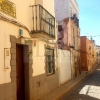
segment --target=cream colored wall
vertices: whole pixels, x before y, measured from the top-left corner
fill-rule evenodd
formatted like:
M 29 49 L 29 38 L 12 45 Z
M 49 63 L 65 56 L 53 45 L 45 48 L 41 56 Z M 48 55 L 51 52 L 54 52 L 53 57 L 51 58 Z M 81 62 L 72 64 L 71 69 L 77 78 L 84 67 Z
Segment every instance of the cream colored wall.
M 54 7 L 54 0 L 35 0 L 36 4 L 40 4 L 41 5 L 51 14 L 55 17 L 55 13 L 54 10 L 55 12 Z
M 68 81 L 71 80 L 71 64 L 70 55 L 70 51 L 64 50 L 60 50 L 59 48 L 58 53 L 58 61 L 59 73 L 59 77 L 60 85 L 63 84 Z
M 8 15 L 1 12 L 0 13 L 1 13 L 6 16 L 19 22 L 23 24 L 29 28 L 31 31 L 32 27 L 32 11 L 30 6 L 33 5 L 34 5 L 34 0 L 27 0 L 29 1 L 25 0 L 27 1 L 21 0 L 22 1 L 18 0 L 9 0 L 12 2 L 16 5 L 16 18 L 11 17 Z
M 13 24 L 0 20 L 0 33 L 3 35 L 0 38 L 1 47 L 0 52 L 0 57 L 2 57 L 3 59 L 0 60 L 0 84 L 11 82 L 10 73 L 11 72 L 10 59 L 9 59 L 8 63 L 9 61 L 9 69 L 4 69 L 4 52 L 4 48 L 9 48 L 9 50 L 11 46 L 10 39 L 10 35 L 12 35 L 16 36 L 17 39 L 19 36 L 19 29 L 21 28 Z M 5 16 L 11 19 L 13 19 L 23 24 L 28 27 L 31 32 L 32 26 L 32 14 L 31 10 L 30 5 L 34 5 L 34 0 L 25 1 L 13 0 L 9 0 L 12 2 L 16 5 L 16 19 L 11 17 L 10 16 L 5 14 L 1 12 L 0 13 L 1 13 Z M 44 45 L 47 43 L 40 41 L 37 40 L 37 44 L 36 47 L 33 48 L 33 60 L 36 60 L 34 61 L 33 62 L 33 72 L 34 72 L 33 76 L 34 76 L 45 73 L 45 55 L 44 57 L 45 52 Z M 53 1 L 48 0 L 44 0 L 43 2 L 44 6 L 48 11 L 54 15 L 54 8 L 52 6 L 54 3 Z M 30 38 L 30 36 L 28 32 L 24 29 L 22 27 L 23 32 L 23 36 L 29 38 Z M 48 6 L 46 5 L 52 5 L 50 6 L 52 7 Z M 39 53 L 37 56 L 37 52 Z M 39 2 L 41 0 L 37 1 Z M 42 1 L 41 2 L 42 4 Z
M 45 55 L 44 57 L 45 53 L 45 42 L 44 42 L 37 40 L 36 45 L 36 47 L 33 47 L 33 67 L 34 71 L 33 76 L 34 76 L 45 73 Z
M 16 36 L 17 39 L 19 34 L 18 32 L 20 27 L 18 27 L 12 24 L 2 21 L 0 21 L 0 29 L 1 27 L 0 32 L 1 33 L 0 36 L 1 34 L 0 39 L 1 47 L 0 51 L 0 55 L 3 59 L 0 60 L 0 66 L 1 64 L 0 69 L 0 84 L 11 82 L 10 75 L 11 69 L 10 62 L 10 58 L 9 61 L 9 69 L 6 69 L 5 71 L 4 66 L 4 48 L 9 48 L 9 50 L 11 46 L 10 41 L 10 35 L 12 35 Z M 33 76 L 36 76 L 40 74 L 44 74 L 45 72 L 45 44 L 48 44 L 42 41 L 37 40 L 36 45 L 36 47 L 33 47 Z M 26 37 L 30 37 L 28 32 L 27 31 L 23 29 L 23 33 L 24 35 L 22 36 Z M 56 52 L 55 53 L 56 55 Z
M 55 18 L 55 13 L 54 4 L 54 0 L 43 0 L 43 7 L 47 9 L 47 11 L 49 11 Z
M 46 69 L 45 66 L 46 68 L 45 61 L 45 46 L 48 44 L 44 42 L 39 40 L 35 40 L 38 41 L 36 43 L 36 47 L 33 47 L 33 67 L 34 71 L 33 76 L 36 76 L 41 74 L 45 74 L 46 73 Z M 55 57 L 56 59 L 56 47 L 55 49 L 54 45 L 50 45 L 48 46 L 54 47 L 55 53 L 54 51 Z M 56 70 L 57 69 L 57 65 L 55 61 L 55 66 L 56 64 L 55 69 Z
M 2 35 L 0 38 L 1 47 L 0 50 L 0 58 L 1 56 L 0 65 L 0 84 L 11 82 L 10 75 L 11 70 L 10 61 L 11 55 L 10 58 L 8 60 L 8 64 L 6 65 L 10 68 L 8 69 L 4 69 L 4 48 L 6 48 L 10 49 L 11 45 L 10 40 L 10 35 L 13 35 L 17 37 L 18 39 L 19 33 L 19 28 L 21 28 L 10 23 L 0 20 L 0 32 Z M 28 32 L 24 29 L 23 30 L 24 37 L 30 37 Z
M 43 0 L 35 0 L 35 3 L 36 5 L 39 4 L 43 6 Z
M 33 67 L 34 71 L 33 76 L 34 76 L 45 73 L 45 45 L 48 44 L 42 41 L 37 40 L 37 44 L 36 47 L 33 48 Z M 43 6 L 48 12 L 54 16 L 55 16 L 54 9 L 54 0 L 35 0 L 35 4 L 38 5 L 39 4 Z
M 21 28 L 10 23 L 0 20 L 0 32 L 2 35 L 0 38 L 0 45 L 1 43 L 0 54 L 1 59 L 0 62 L 0 84 L 11 82 L 10 74 L 11 70 L 10 61 L 11 56 L 8 60 L 8 64 L 6 65 L 10 68 L 8 69 L 4 69 L 4 48 L 6 48 L 10 49 L 11 45 L 10 40 L 10 35 L 13 35 L 17 37 L 18 39 L 19 32 L 19 28 Z M 0 11 L 1 14 L 11 19 L 13 19 L 25 25 L 31 30 L 31 25 L 32 27 L 31 22 L 31 12 L 30 12 L 31 10 L 30 5 L 34 4 L 34 1 L 32 0 L 26 1 L 22 1 L 16 0 L 18 1 L 14 0 L 9 0 L 12 2 L 16 5 L 16 18 L 14 18 L 8 15 L 3 13 Z M 22 27 L 23 31 L 24 37 L 30 37 L 28 32 L 24 29 Z

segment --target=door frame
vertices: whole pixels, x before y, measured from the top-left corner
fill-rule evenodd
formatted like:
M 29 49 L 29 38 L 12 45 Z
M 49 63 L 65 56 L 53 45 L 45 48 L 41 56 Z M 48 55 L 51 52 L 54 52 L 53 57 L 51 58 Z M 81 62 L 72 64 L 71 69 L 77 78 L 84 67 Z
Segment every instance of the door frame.
M 16 81 L 17 83 L 16 76 L 17 78 L 16 74 L 17 76 L 16 69 L 16 44 L 23 45 L 24 46 L 28 46 L 28 53 L 31 52 L 32 52 L 32 48 L 33 43 L 27 42 L 25 43 L 27 44 L 22 44 L 21 42 L 21 38 L 16 38 L 15 36 L 11 35 L 10 36 L 11 47 L 10 50 L 11 58 L 10 63 L 11 69 L 10 78 L 11 76 L 11 81 L 13 84 L 14 89 L 13 87 L 13 94 L 14 92 L 13 96 L 14 95 L 16 99 L 17 100 L 17 86 Z M 32 88 L 32 76 L 33 70 L 32 66 L 33 62 L 32 57 L 32 53 L 28 56 L 27 55 L 28 59 L 28 60 L 27 64 L 28 62 L 27 67 L 30 69 L 28 70 L 29 76 L 28 74 L 29 78 L 28 76 L 29 83 L 29 87 L 28 90 L 27 99 L 25 100 L 30 100 L 31 95 L 30 91 Z

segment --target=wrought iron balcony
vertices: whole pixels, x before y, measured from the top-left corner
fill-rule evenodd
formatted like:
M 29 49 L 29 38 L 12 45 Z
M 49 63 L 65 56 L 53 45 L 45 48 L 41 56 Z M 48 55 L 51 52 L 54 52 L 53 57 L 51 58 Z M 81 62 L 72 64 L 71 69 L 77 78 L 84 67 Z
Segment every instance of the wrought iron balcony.
M 75 16 L 77 15 L 74 15 L 70 18 L 75 21 L 76 24 L 79 28 L 79 19 Z
M 44 8 L 40 5 L 34 5 L 30 6 L 32 7 L 33 23 L 33 30 L 32 31 L 33 37 L 38 38 L 36 37 L 40 37 L 45 38 L 50 40 L 55 39 L 55 17 L 54 17 Z

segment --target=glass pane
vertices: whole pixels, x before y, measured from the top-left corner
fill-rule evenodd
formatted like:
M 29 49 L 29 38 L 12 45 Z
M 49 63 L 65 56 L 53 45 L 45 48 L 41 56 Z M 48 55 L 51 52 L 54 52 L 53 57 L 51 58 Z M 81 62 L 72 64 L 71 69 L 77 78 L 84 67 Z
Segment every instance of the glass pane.
M 53 73 L 53 63 L 51 63 L 51 73 Z
M 50 64 L 46 63 L 46 68 L 48 74 L 49 72 L 49 65 Z
M 53 56 L 54 50 L 52 49 L 46 49 L 46 55 L 47 53 L 46 60 L 47 64 L 46 65 L 47 69 L 47 73 L 50 74 L 52 74 L 54 70 L 54 54 Z
M 50 67 L 49 65 L 49 73 L 52 73 L 51 63 L 49 63 Z
M 51 63 L 54 62 L 54 57 L 52 56 L 50 56 L 50 61 Z

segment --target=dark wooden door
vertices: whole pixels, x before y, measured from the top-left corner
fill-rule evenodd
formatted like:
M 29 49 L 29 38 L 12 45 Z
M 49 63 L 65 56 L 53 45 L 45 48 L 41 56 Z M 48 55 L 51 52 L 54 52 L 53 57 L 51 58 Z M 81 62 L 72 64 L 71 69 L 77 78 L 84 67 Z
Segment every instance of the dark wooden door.
M 17 73 L 16 71 L 17 75 L 17 100 L 25 100 L 25 97 L 24 99 L 25 95 L 24 82 L 24 69 L 23 56 L 23 46 L 21 45 L 16 45 L 16 69 Z

